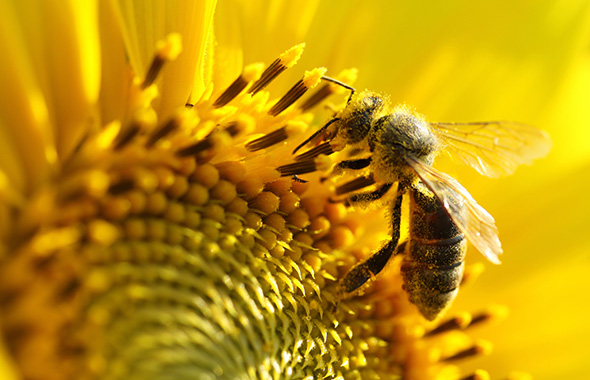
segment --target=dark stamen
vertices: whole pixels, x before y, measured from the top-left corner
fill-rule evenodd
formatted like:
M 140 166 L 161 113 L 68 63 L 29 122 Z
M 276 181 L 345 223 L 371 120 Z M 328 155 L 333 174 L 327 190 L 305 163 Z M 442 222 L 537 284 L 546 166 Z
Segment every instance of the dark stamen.
M 227 126 L 225 126 L 224 130 L 228 132 L 228 134 L 232 137 L 234 137 L 241 132 L 244 128 L 244 124 L 239 122 L 235 121 L 234 122 L 230 122 Z
M 305 160 L 307 161 L 302 161 L 278 167 L 277 169 L 283 177 L 288 176 L 292 176 L 309 173 L 313 172 L 317 170 L 316 164 L 314 160 Z
M 173 33 L 168 35 L 165 40 L 158 42 L 157 46 L 157 50 L 148 70 L 145 79 L 141 85 L 141 89 L 145 89 L 154 83 L 166 62 L 176 59 L 182 48 L 181 38 L 179 34 Z
M 248 84 L 248 82 L 241 74 L 216 100 L 213 105 L 214 107 L 218 108 L 223 106 L 227 104 L 243 91 Z
M 111 184 L 108 190 L 111 194 L 116 195 L 126 192 L 134 188 L 134 181 L 131 179 L 125 179 L 115 183 Z
M 250 89 L 249 93 L 253 95 L 265 88 L 265 87 L 288 67 L 284 66 L 281 59 L 277 58 L 263 73 L 260 78 L 260 79 L 255 82 Z
M 153 84 L 165 63 L 166 59 L 160 55 L 156 55 L 152 61 L 145 78 L 141 86 L 142 90 L 146 88 Z
M 172 118 L 165 124 L 160 128 L 153 132 L 146 143 L 146 147 L 152 147 L 156 142 L 164 137 L 174 130 L 179 126 L 179 120 L 176 118 Z
M 334 152 L 329 142 L 325 142 L 307 151 L 306 152 L 295 157 L 295 161 L 301 161 L 311 159 L 316 157 L 321 154 L 327 155 L 331 155 Z
M 297 62 L 303 51 L 305 44 L 302 43 L 293 47 L 282 54 L 271 65 L 266 68 L 258 80 L 251 87 L 248 92 L 249 94 L 253 95 L 265 88 L 267 85 L 286 69 L 293 66 Z
M 303 111 L 307 111 L 321 102 L 329 96 L 335 92 L 330 85 L 326 84 L 320 88 L 307 99 L 299 108 Z
M 480 314 L 474 315 L 469 326 L 471 326 L 485 322 L 490 321 L 488 320 L 492 319 L 492 315 L 487 313 L 482 313 Z
M 439 361 L 451 361 L 469 358 L 475 356 L 481 355 L 485 355 L 490 353 L 492 348 L 490 343 L 481 341 L 482 342 L 477 342 L 472 346 L 466 349 L 446 358 L 443 358 Z
M 120 150 L 126 145 L 139 133 L 140 129 L 139 123 L 135 122 L 136 123 L 131 124 L 128 128 L 120 132 L 117 138 L 114 146 L 114 150 Z
M 305 93 L 308 89 L 308 88 L 303 80 L 299 80 L 274 106 L 269 110 L 268 114 L 275 116 L 279 114 L 291 105 Z
M 257 139 L 253 140 L 249 142 L 245 145 L 246 149 L 253 152 L 263 149 L 276 144 L 285 140 L 289 137 L 286 132 L 286 127 L 283 127 L 276 130 Z
M 442 323 L 438 326 L 424 335 L 424 337 L 429 337 L 441 334 L 449 331 L 456 330 L 461 330 L 473 323 L 471 316 L 467 313 L 458 316 L 454 318 L 448 320 Z
M 213 143 L 209 137 L 205 138 L 205 139 L 188 146 L 177 151 L 176 155 L 180 157 L 184 157 L 198 154 L 208 149 L 213 147 Z
M 57 290 L 56 295 L 56 299 L 59 303 L 59 301 L 65 301 L 69 299 L 74 296 L 77 291 L 81 288 L 82 283 L 79 279 L 76 278 L 69 280 L 66 284 L 62 285 L 61 289 Z

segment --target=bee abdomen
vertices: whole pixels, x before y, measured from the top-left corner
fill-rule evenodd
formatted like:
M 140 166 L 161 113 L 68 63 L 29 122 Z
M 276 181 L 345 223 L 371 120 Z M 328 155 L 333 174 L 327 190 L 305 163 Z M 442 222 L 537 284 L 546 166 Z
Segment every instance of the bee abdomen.
M 409 295 L 410 301 L 415 304 L 426 319 L 432 320 L 451 304 L 457 293 L 463 274 L 466 243 L 465 237 L 461 234 L 452 238 L 436 241 L 424 242 L 419 239 L 412 239 L 401 267 L 401 271 L 404 281 L 403 287 Z

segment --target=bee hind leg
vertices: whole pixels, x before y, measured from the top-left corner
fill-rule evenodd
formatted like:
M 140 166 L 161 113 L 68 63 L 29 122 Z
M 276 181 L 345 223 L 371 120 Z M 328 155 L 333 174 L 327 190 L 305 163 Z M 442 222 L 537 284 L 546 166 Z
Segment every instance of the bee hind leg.
M 398 245 L 400 234 L 401 206 L 402 204 L 402 193 L 398 192 L 392 212 L 392 221 L 393 229 L 390 241 L 383 247 L 365 261 L 352 268 L 341 281 L 340 285 L 344 292 L 349 293 L 358 289 L 370 279 L 382 271 L 391 257 L 396 255 L 404 251 L 406 242 Z

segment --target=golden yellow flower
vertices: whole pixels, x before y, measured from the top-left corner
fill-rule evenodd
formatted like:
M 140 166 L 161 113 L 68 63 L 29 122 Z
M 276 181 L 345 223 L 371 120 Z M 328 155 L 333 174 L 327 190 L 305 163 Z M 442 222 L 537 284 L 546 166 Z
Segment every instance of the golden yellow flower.
M 0 62 L 0 293 L 0 377 L 8 379 L 131 378 L 249 378 L 444 379 L 527 378 L 582 378 L 586 376 L 584 343 L 590 336 L 584 317 L 588 309 L 584 274 L 590 269 L 584 242 L 589 207 L 583 186 L 588 182 L 589 136 L 585 102 L 590 92 L 588 55 L 590 12 L 587 2 L 474 3 L 463 1 L 425 6 L 399 2 L 324 1 L 71 1 L 0 1 L 0 41 L 7 53 Z M 320 82 L 325 67 L 341 80 L 389 94 L 393 103 L 409 103 L 432 120 L 466 121 L 488 119 L 520 120 L 550 131 L 556 146 L 549 159 L 506 179 L 487 181 L 442 159 L 436 165 L 454 176 L 496 217 L 506 253 L 501 266 L 491 268 L 474 282 L 482 267 L 480 256 L 469 251 L 465 283 L 455 304 L 441 320 L 425 322 L 402 290 L 398 258 L 359 296 L 341 298 L 338 279 L 389 236 L 382 210 L 367 211 L 327 202 L 333 191 L 314 174 L 306 175 L 307 184 L 280 177 L 275 167 L 293 162 L 292 149 L 345 103 L 344 90 Z M 336 93 L 307 108 L 313 91 Z

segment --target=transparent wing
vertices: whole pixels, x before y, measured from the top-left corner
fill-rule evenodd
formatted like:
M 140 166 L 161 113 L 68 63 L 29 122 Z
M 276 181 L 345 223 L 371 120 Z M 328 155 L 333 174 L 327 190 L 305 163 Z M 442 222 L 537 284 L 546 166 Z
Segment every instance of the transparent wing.
M 500 263 L 498 256 L 502 253 L 502 249 L 494 219 L 485 209 L 480 206 L 460 183 L 446 174 L 442 173 L 412 157 L 406 157 L 406 161 L 413 169 L 422 181 L 435 195 L 445 208 L 455 223 L 468 239 L 487 259 L 496 264 Z
M 489 122 L 459 123 L 430 123 L 435 132 L 446 146 L 446 151 L 450 153 L 453 157 L 457 157 L 483 175 L 490 177 L 497 177 L 512 174 L 520 164 L 531 164 L 534 159 L 544 157 L 549 151 L 552 145 L 550 138 L 546 132 L 525 124 L 503 121 L 491 121 Z

